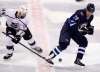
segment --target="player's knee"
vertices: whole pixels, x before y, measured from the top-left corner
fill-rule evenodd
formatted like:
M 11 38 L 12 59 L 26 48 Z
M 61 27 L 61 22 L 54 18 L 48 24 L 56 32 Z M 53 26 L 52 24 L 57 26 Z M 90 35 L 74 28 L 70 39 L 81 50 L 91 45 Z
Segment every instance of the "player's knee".
M 32 37 L 32 35 L 29 35 L 27 38 L 29 41 Z
M 25 32 L 25 36 L 24 34 L 23 37 L 25 40 L 30 40 L 32 37 L 32 35 L 29 29 L 28 28 Z
M 88 42 L 86 38 L 85 40 L 80 43 L 79 46 L 82 47 L 87 47 L 88 46 Z
M 7 36 L 5 40 L 7 41 L 5 42 L 6 46 L 13 46 L 13 43 L 11 38 L 8 37 Z
M 28 42 L 30 46 L 34 46 L 36 43 L 36 41 L 33 41 L 29 40 Z
M 58 47 L 60 51 L 65 50 L 69 44 L 69 42 L 59 42 L 59 46 Z
M 24 38 L 26 40 L 30 40 L 32 37 L 31 33 L 30 35 L 25 35 Z

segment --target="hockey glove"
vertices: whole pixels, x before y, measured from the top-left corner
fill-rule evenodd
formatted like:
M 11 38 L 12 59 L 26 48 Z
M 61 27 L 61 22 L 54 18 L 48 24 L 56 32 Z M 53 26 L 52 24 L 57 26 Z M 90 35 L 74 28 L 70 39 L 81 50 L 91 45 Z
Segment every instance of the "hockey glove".
M 94 31 L 94 26 L 89 26 L 88 29 L 88 33 L 89 35 L 93 35 Z
M 21 37 L 26 33 L 22 30 L 19 30 L 12 41 L 17 44 L 21 39 Z
M 21 36 L 19 35 L 17 35 L 11 40 L 16 44 L 21 40 Z
M 94 26 L 90 26 L 88 27 L 84 26 L 80 28 L 79 27 L 79 32 L 83 35 L 90 34 L 88 35 L 93 35 L 94 31 Z

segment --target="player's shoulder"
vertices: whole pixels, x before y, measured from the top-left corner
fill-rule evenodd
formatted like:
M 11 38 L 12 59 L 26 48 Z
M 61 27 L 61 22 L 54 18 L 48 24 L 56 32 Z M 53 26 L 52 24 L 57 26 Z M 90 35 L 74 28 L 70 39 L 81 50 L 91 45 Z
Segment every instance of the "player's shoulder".
M 85 9 L 80 9 L 75 11 L 77 12 L 76 13 L 82 16 L 85 15 Z
M 79 9 L 75 11 L 79 12 L 84 12 L 86 10 L 84 9 Z
M 16 11 L 13 9 L 8 9 L 6 14 L 7 18 L 10 18 L 15 19 L 15 15 Z

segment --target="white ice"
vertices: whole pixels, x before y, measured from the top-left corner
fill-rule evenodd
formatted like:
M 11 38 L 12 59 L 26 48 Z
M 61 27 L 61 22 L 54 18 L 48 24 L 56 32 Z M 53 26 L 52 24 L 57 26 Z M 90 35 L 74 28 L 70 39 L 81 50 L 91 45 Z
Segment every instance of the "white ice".
M 95 31 L 93 36 L 91 36 L 87 35 L 88 41 L 89 42 L 88 46 L 86 50 L 85 57 L 84 55 L 83 61 L 86 65 L 86 67 L 82 68 L 75 66 L 73 63 L 75 59 L 78 47 L 73 41 L 71 41 L 70 46 L 58 56 L 53 60 L 55 64 L 54 66 L 55 72 L 100 72 L 100 67 L 99 69 L 100 63 L 100 56 L 99 58 L 100 52 L 100 34 L 99 36 L 100 26 L 99 28 L 100 24 L 99 16 L 100 9 L 99 4 L 99 0 L 85 0 L 82 2 L 75 2 L 75 0 L 42 0 L 43 10 L 45 17 L 46 24 L 48 33 L 49 33 L 50 39 L 50 49 L 53 49 L 56 45 L 57 47 L 59 36 L 60 31 L 63 24 L 66 19 L 67 18 L 71 16 L 75 11 L 76 10 L 80 8 L 84 8 L 85 7 L 87 3 L 91 2 L 95 3 L 96 7 L 96 12 L 93 14 L 95 15 L 94 19 L 92 23 L 95 27 Z M 5 42 L 4 40 L 5 36 L 4 35 L 0 33 L 0 51 L 0 72 L 31 72 L 35 72 L 36 65 L 37 59 L 36 61 L 37 56 L 33 54 L 23 47 L 19 45 L 15 45 L 15 50 L 14 55 L 11 60 L 8 61 L 4 61 L 2 58 L 6 52 L 4 51 L 6 51 L 4 43 Z M 0 32 L 4 30 L 1 29 L 6 27 L 2 26 L 0 28 L 1 31 Z M 57 61 L 59 60 L 57 59 L 62 58 L 62 62 Z M 27 42 L 23 41 L 20 41 L 27 45 Z M 31 28 L 31 24 L 29 27 Z M 34 32 L 32 32 L 33 34 L 34 36 Z M 1 39 L 2 38 L 4 39 Z

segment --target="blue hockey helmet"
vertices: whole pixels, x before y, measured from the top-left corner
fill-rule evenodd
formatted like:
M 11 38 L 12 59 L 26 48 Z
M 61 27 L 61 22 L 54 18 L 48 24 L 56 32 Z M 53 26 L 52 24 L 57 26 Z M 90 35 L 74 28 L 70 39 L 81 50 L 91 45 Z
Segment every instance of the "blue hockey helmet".
M 94 13 L 95 11 L 95 5 L 92 3 L 88 3 L 87 7 L 86 8 L 89 12 Z

